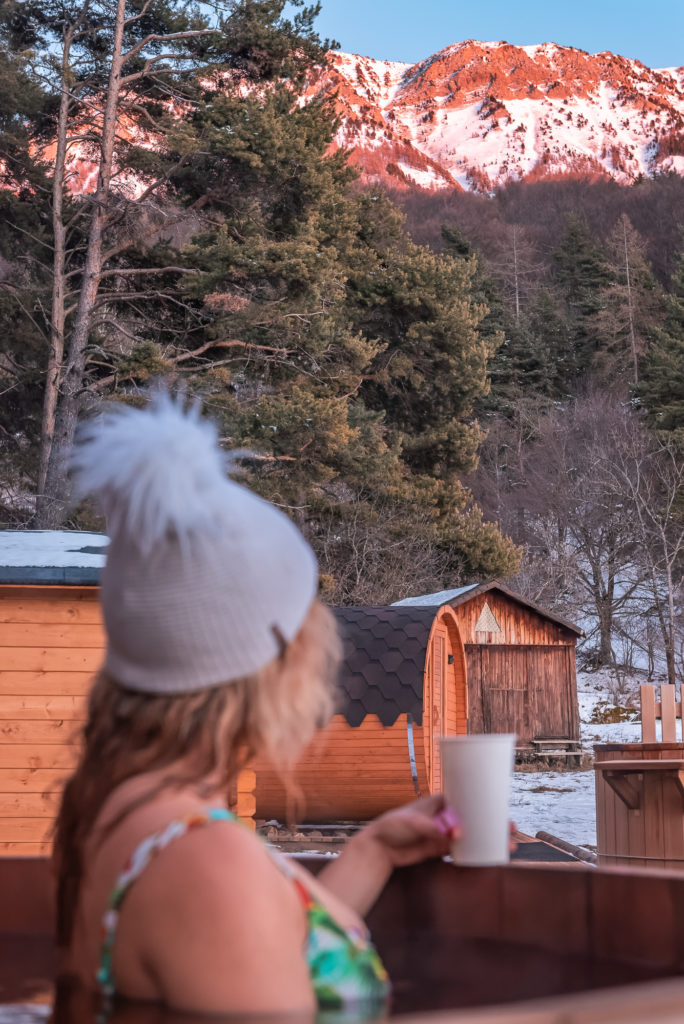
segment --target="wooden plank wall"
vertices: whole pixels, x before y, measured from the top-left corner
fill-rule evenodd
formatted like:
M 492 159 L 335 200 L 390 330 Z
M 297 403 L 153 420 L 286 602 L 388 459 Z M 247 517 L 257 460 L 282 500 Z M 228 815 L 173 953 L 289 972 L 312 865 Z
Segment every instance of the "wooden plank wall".
M 464 644 L 483 643 L 496 644 L 576 645 L 576 634 L 540 615 L 533 610 L 517 603 L 506 595 L 493 590 L 476 596 L 471 600 L 452 609 L 457 620 L 461 636 Z M 475 626 L 484 607 L 487 602 L 501 629 L 501 633 L 491 633 L 475 632 Z
M 446 735 L 465 734 L 468 730 L 468 704 L 467 671 L 464 647 L 456 624 L 452 616 L 451 609 L 442 609 L 441 615 L 448 634 L 447 654 L 452 656 L 451 665 L 447 656 L 446 677 L 447 692 L 446 713 Z
M 104 640 L 96 588 L 1 587 L 0 592 L 0 855 L 38 855 L 47 853 L 51 846 L 51 835 L 63 784 L 76 761 L 81 726 L 85 718 L 85 703 L 92 679 L 102 660 Z
M 466 651 L 470 707 L 468 726 L 470 732 L 517 732 L 519 745 L 539 738 L 579 739 L 579 724 L 576 697 L 574 647 L 567 646 L 499 645 L 479 645 L 467 644 Z
M 431 756 L 431 776 L 430 785 L 431 791 L 441 792 L 442 788 L 441 755 L 439 739 L 446 729 L 446 704 L 448 697 L 446 690 L 447 634 L 445 624 L 441 623 L 434 627 L 431 643 L 432 653 L 431 661 L 432 681 L 430 704 L 426 702 L 424 710 L 424 721 L 429 718 L 430 728 Z
M 105 638 L 98 599 L 98 588 L 1 586 L 0 591 L 0 856 L 33 856 L 49 854 L 62 787 L 75 765 L 86 708 L 86 699 L 95 673 L 103 661 Z M 238 779 L 233 807 L 239 817 L 253 824 L 254 806 L 254 772 L 246 772 Z
M 348 820 L 369 820 L 391 807 L 410 801 L 416 796 L 411 773 L 407 736 L 407 716 L 402 714 L 391 728 L 383 726 L 376 715 L 367 715 L 359 727 L 351 727 L 342 715 L 336 715 L 325 729 L 320 731 L 301 757 L 293 777 L 293 794 L 299 786 L 302 801 L 299 807 L 294 803 L 290 810 L 298 822 L 332 822 Z M 264 758 L 256 761 L 256 818 L 284 820 L 287 803 L 286 788 L 280 776 Z M 413 729 L 415 753 L 419 782 L 423 795 L 429 792 L 425 763 L 423 728 L 414 723 Z

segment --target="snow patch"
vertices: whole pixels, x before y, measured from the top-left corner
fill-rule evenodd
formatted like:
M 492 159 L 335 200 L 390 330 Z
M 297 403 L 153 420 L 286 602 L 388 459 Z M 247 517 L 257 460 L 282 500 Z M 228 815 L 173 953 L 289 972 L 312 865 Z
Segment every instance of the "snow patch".
M 0 567 L 72 568 L 102 568 L 105 563 L 105 556 L 109 538 L 103 534 L 74 531 L 13 531 L 1 530 L 0 535 Z
M 440 606 L 451 600 L 460 596 L 481 585 L 481 582 L 459 588 L 437 592 L 425 595 L 407 598 L 393 603 L 393 606 L 406 606 L 435 607 Z

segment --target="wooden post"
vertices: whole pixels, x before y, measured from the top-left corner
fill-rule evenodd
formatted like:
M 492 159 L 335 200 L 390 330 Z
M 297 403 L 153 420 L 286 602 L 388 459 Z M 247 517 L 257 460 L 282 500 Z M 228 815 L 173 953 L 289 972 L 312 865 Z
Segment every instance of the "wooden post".
M 256 809 L 256 772 L 252 769 L 243 769 L 239 774 L 230 799 L 230 808 L 237 816 L 239 820 L 254 830 L 256 829 L 255 813 Z
M 641 723 L 642 743 L 656 743 L 656 710 L 655 687 L 647 684 L 641 684 L 640 689 L 641 715 Z
M 675 696 L 675 685 L 663 684 L 661 687 L 661 703 L 662 737 L 662 742 L 676 742 L 676 719 Z

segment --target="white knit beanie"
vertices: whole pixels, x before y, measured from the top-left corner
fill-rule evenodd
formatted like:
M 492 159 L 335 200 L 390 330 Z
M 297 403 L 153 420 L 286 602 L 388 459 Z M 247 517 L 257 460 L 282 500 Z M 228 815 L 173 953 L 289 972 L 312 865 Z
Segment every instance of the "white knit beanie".
M 101 600 L 108 640 L 105 668 L 117 682 L 133 690 L 157 694 L 188 693 L 251 675 L 269 663 L 298 632 L 317 593 L 317 566 L 314 554 L 296 527 L 283 513 L 226 476 L 226 456 L 219 448 L 215 425 L 200 418 L 198 405 L 184 412 L 182 401 L 158 393 L 145 410 L 113 405 L 83 428 L 71 459 L 77 494 L 96 496 L 107 518 L 110 543 L 101 581 Z

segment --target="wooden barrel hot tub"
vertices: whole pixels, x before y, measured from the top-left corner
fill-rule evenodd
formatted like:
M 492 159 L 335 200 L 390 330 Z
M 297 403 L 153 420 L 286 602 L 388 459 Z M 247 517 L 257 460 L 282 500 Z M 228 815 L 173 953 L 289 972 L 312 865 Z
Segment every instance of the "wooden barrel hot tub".
M 393 607 L 337 608 L 334 612 L 343 642 L 343 662 L 340 674 L 340 709 L 327 727 L 318 734 L 300 760 L 293 780 L 305 799 L 298 819 L 310 822 L 364 821 L 414 798 L 442 790 L 439 736 L 467 732 L 467 687 L 464 649 L 452 608 Z M 278 774 L 264 760 L 256 763 L 256 818 L 285 820 L 288 809 L 287 793 Z
M 684 743 L 675 741 L 595 745 L 597 845 L 598 861 L 601 866 L 648 867 L 684 871 Z
M 558 866 L 513 865 L 503 868 L 461 869 L 441 861 L 396 871 L 369 917 L 370 928 L 394 984 L 393 1014 L 408 1024 L 613 1024 L 669 1024 L 684 1019 L 684 879 L 681 874 Z M 42 858 L 0 860 L 0 1024 L 20 1018 L 17 1004 L 24 1004 L 23 1024 L 46 1019 L 39 1012 L 51 999 L 56 960 L 52 938 L 48 863 Z M 149 1004 L 121 1004 L 108 1019 L 108 1024 L 177 1024 L 179 1018 Z M 82 1000 L 56 1018 L 71 1024 L 97 1024 L 93 1007 Z M 316 870 L 322 862 L 304 858 L 306 865 Z M 295 1024 L 296 1018 L 287 1015 L 282 1024 Z

